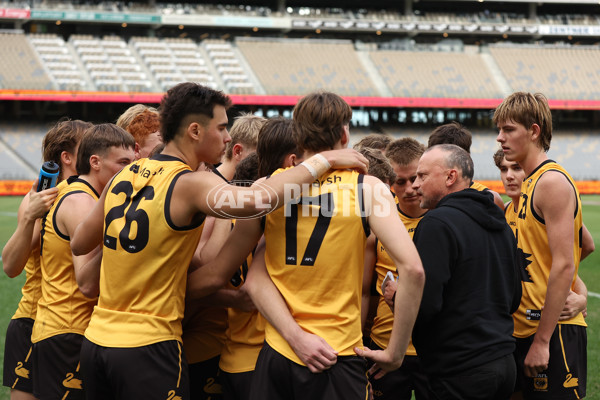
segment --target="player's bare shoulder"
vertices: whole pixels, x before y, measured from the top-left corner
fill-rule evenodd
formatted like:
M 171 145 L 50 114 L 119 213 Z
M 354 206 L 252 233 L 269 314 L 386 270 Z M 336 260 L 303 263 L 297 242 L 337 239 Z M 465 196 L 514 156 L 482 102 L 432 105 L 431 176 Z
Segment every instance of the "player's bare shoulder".
M 573 215 L 574 211 L 577 206 L 576 193 L 572 183 L 563 172 L 555 170 L 548 170 L 542 174 L 535 186 L 533 201 L 533 206 L 542 219 L 547 219 L 549 213 L 554 214 L 568 212 Z

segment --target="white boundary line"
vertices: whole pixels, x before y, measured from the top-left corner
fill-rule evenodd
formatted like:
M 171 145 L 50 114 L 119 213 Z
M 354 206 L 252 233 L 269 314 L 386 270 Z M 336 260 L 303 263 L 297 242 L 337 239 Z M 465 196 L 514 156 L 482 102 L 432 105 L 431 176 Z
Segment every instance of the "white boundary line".
M 595 298 L 600 298 L 600 294 L 598 293 L 592 292 L 588 292 L 588 296 L 597 297 Z

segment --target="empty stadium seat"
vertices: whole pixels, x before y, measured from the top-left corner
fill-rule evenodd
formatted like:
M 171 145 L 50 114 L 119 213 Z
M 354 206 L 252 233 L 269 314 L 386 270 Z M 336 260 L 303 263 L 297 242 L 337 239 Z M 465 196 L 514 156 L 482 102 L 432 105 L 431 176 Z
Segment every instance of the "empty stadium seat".
M 501 45 L 490 46 L 490 52 L 506 78 L 513 91 L 543 92 L 549 99 L 600 100 L 600 50 L 596 47 L 547 46 Z
M 127 44 L 122 38 L 114 36 L 107 36 L 100 38 L 72 35 L 70 41 L 78 53 L 97 89 L 104 91 L 129 92 L 145 92 L 154 91 L 153 83 L 139 65 L 137 60 L 133 55 Z
M 263 87 L 269 94 L 292 95 L 302 95 L 317 89 L 329 90 L 341 95 L 372 96 L 378 95 L 374 85 L 358 58 L 351 41 L 329 40 L 236 38 L 236 44 L 247 61 Z M 233 64 L 221 62 L 219 66 L 233 66 Z M 226 50 L 221 47 L 218 51 Z
M 29 44 L 25 35 L 21 33 L 0 33 L 0 67 L 0 88 L 17 89 L 35 89 L 39 90 L 44 89 L 48 90 L 53 88 L 51 78 L 46 71 L 43 66 L 40 59 Z
M 400 97 L 431 97 L 454 98 L 495 98 L 502 97 L 500 90 L 497 88 L 492 75 L 481 58 L 479 54 L 470 54 L 462 52 L 426 51 L 407 51 L 380 50 L 370 52 L 370 56 L 379 73 L 393 94 Z
M 134 37 L 130 40 L 133 46 L 147 65 L 149 70 L 161 87 L 161 90 L 167 90 L 178 83 L 188 81 L 192 81 L 204 84 L 211 87 L 216 88 L 217 86 L 213 75 L 209 73 L 205 60 L 200 52 L 196 43 L 189 39 L 168 39 L 162 40 L 154 38 Z

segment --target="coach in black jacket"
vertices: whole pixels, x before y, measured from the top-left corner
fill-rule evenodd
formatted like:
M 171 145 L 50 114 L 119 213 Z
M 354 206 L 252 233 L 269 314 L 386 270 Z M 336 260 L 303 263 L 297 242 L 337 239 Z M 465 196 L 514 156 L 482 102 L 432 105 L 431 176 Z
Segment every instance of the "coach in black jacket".
M 502 212 L 494 203 L 491 193 L 468 189 L 473 176 L 473 163 L 468 153 L 454 145 L 438 145 L 427 150 L 420 159 L 413 187 L 422 195 L 421 208 L 431 209 L 420 222 L 414 234 L 414 241 L 423 263 L 426 279 L 422 302 L 413 332 L 413 341 L 423 366 L 429 377 L 432 394 L 439 399 L 508 399 L 512 393 L 516 375 L 516 369 L 512 354 L 515 348 L 512 314 L 519 307 L 521 292 L 515 239 Z

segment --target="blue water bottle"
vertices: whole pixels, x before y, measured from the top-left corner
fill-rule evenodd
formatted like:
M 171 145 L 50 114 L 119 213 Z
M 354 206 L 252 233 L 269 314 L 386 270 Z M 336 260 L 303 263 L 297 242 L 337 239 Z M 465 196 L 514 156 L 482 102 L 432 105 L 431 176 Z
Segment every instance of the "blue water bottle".
M 37 188 L 37 192 L 56 186 L 57 179 L 59 174 L 59 165 L 52 161 L 44 162 L 40 170 L 39 180 Z

